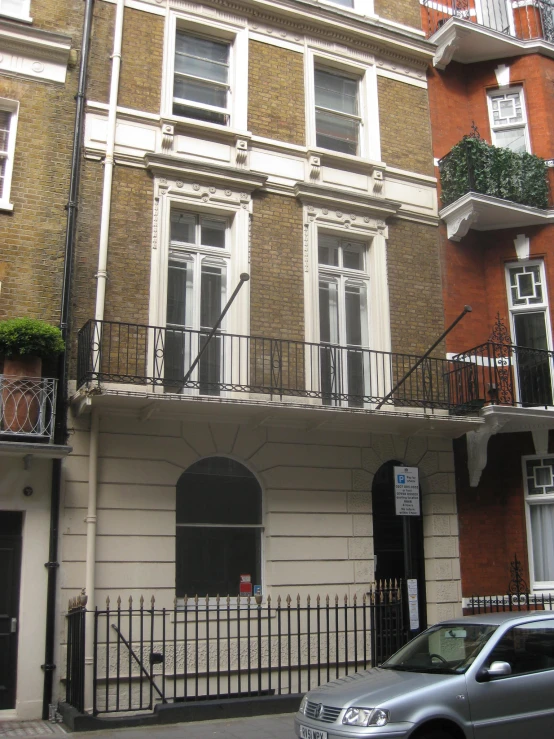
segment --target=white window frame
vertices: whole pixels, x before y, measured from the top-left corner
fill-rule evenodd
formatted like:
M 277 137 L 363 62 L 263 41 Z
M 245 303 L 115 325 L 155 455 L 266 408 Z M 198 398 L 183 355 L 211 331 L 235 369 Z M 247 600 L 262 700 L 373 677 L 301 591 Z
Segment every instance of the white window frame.
M 535 580 L 535 572 L 532 533 L 531 518 L 531 507 L 535 505 L 554 505 L 554 493 L 548 494 L 543 494 L 529 495 L 528 490 L 527 473 L 526 462 L 534 460 L 545 460 L 554 457 L 554 453 L 543 455 L 530 455 L 522 457 L 522 476 L 524 488 L 525 508 L 529 568 L 529 574 L 531 582 L 531 589 L 536 591 L 549 590 L 554 590 L 554 581 L 541 581 Z M 554 546 L 554 541 L 551 545 Z
M 200 19 L 192 13 L 175 12 L 170 10 L 166 18 L 164 60 L 164 79 L 162 91 L 162 118 L 179 122 L 187 122 L 197 127 L 219 130 L 247 130 L 247 103 L 248 87 L 244 82 L 248 77 L 248 27 L 230 22 L 226 23 L 213 19 L 207 26 L 205 18 Z M 193 118 L 186 118 L 173 114 L 174 62 L 177 30 L 217 41 L 230 43 L 227 109 L 229 119 L 227 124 L 214 123 Z
M 353 161 L 361 159 L 380 161 L 381 156 L 376 64 L 358 62 L 346 57 L 343 58 L 336 54 L 329 54 L 316 49 L 308 48 L 305 58 L 306 106 L 305 108 L 308 146 L 310 150 L 326 156 Z M 324 148 L 318 147 L 316 143 L 315 96 L 315 68 L 360 80 L 358 90 L 359 117 L 360 121 L 359 132 L 358 152 L 356 156 Z
M 0 210 L 9 211 L 13 211 L 13 205 L 10 201 L 11 188 L 13 171 L 13 165 L 15 153 L 16 137 L 19 109 L 19 102 L 10 99 L 0 98 L 0 110 L 10 113 L 8 146 L 6 154 L 4 158 L 6 163 L 4 175 L 4 180 L 3 189 L 0 198 Z
M 543 313 L 545 317 L 545 321 L 547 337 L 547 350 L 552 352 L 552 334 L 546 276 L 544 261 L 541 259 L 525 260 L 515 262 L 510 262 L 505 264 L 505 275 L 507 295 L 507 299 L 510 317 L 510 332 L 512 337 L 512 341 L 515 345 L 516 339 L 515 323 L 514 316 L 522 314 L 539 313 Z M 541 277 L 541 283 L 543 302 L 532 305 L 526 305 L 518 306 L 513 304 L 510 280 L 510 269 L 521 267 L 529 267 L 532 266 L 539 266 Z M 514 377 L 516 396 L 519 400 L 519 390 L 518 373 L 514 372 Z M 551 380 L 553 392 L 554 392 L 554 377 L 551 373 Z
M 499 88 L 487 91 L 487 106 L 488 110 L 492 144 L 499 147 L 502 145 L 497 142 L 497 132 L 518 129 L 522 129 L 524 134 L 526 152 L 531 153 L 531 149 L 524 92 L 522 86 L 513 86 L 505 88 Z M 494 123 L 492 102 L 493 97 L 497 97 L 501 95 L 508 95 L 518 93 L 520 96 L 522 112 L 522 121 L 518 123 L 504 124 L 499 125 Z
M 4 7 L 5 3 L 4 0 L 0 0 L 0 17 L 14 18 L 21 21 L 32 22 L 32 18 L 30 16 L 30 0 L 19 0 L 20 7 L 19 12 L 11 12 Z
M 227 274 L 227 299 L 239 281 L 241 272 L 250 273 L 249 257 L 251 202 L 248 208 L 241 207 L 240 202 L 232 203 L 228 206 L 222 205 L 205 204 L 198 198 L 178 194 L 179 185 L 171 182 L 168 191 L 165 184 L 160 188 L 160 180 L 156 180 L 155 191 L 157 195 L 155 205 L 157 225 L 151 264 L 149 322 L 151 326 L 166 327 L 167 315 L 168 266 L 170 250 L 170 219 L 172 210 L 179 210 L 202 216 L 213 216 L 227 220 L 226 249 L 221 250 L 214 247 L 210 254 L 229 259 Z M 250 281 L 244 283 L 225 318 L 225 331 L 228 333 L 250 335 Z M 148 369 L 150 376 L 154 376 L 153 352 L 149 351 L 149 361 L 153 363 Z M 243 376 L 246 371 L 246 366 L 241 365 L 240 371 Z M 221 392 L 221 397 L 226 397 L 230 394 Z M 229 371 L 233 372 L 237 369 L 229 367 Z M 163 392 L 161 387 L 156 391 Z

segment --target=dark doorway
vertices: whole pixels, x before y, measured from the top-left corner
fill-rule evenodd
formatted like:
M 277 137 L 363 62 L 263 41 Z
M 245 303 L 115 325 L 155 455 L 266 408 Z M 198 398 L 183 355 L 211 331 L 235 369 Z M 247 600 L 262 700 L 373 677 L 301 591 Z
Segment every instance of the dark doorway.
M 375 581 L 416 579 L 418 583 L 420 629 L 426 627 L 426 607 L 423 544 L 423 515 L 415 516 L 397 516 L 395 509 L 394 480 L 394 466 L 401 466 L 401 462 L 391 461 L 381 466 L 375 475 L 372 488 L 373 530 L 375 565 Z
M 15 707 L 16 691 L 17 653 L 21 556 L 22 530 L 23 514 L 19 512 L 4 511 L 0 513 L 0 710 L 12 709 Z

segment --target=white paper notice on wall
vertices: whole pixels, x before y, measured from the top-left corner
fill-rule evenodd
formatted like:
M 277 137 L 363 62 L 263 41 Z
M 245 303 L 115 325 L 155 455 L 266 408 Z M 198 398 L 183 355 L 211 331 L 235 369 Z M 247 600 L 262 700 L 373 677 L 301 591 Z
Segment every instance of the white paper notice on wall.
M 418 596 L 418 583 L 416 579 L 408 579 L 407 582 L 408 604 L 409 610 L 410 630 L 415 630 L 419 629 L 419 619 Z
M 420 512 L 419 479 L 417 467 L 398 467 L 394 466 L 395 498 L 396 515 L 419 516 Z

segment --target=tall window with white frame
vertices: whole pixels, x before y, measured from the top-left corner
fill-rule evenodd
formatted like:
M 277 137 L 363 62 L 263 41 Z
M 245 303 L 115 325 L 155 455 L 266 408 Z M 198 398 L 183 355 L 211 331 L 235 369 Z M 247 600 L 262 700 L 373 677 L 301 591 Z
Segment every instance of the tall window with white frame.
M 171 228 L 167 285 L 166 325 L 164 355 L 164 378 L 166 387 L 171 390 L 181 390 L 183 379 L 194 360 L 207 341 L 207 337 L 220 315 L 225 303 L 230 259 L 228 225 L 227 220 L 216 216 L 194 214 L 174 209 L 171 214 Z M 220 328 L 211 341 L 186 387 L 198 389 L 200 394 L 219 395 L 223 369 L 223 343 L 224 329 Z
M 359 155 L 360 128 L 361 122 L 359 107 L 359 79 L 344 74 L 328 68 L 324 69 L 315 67 L 314 73 L 316 146 L 351 155 Z
M 352 407 L 363 406 L 369 383 L 369 334 L 368 301 L 369 279 L 367 272 L 367 243 L 345 239 L 320 232 L 318 242 L 319 282 L 320 378 L 323 403 L 334 405 L 345 404 Z
M 12 174 L 15 149 L 15 142 L 18 112 L 18 102 L 0 98 L 0 208 L 12 208 L 9 202 L 10 196 Z
M 516 346 L 514 359 L 516 368 L 517 398 L 522 406 L 552 406 L 552 360 L 549 351 L 551 347 L 547 294 L 544 273 L 544 265 L 542 261 L 534 261 L 507 265 L 507 283 L 513 341 Z
M 223 125 L 229 125 L 229 90 L 231 42 L 223 40 L 202 37 L 178 29 L 176 33 L 175 48 L 173 98 L 173 114 L 186 117 Z
M 19 19 L 29 19 L 30 0 L 0 0 L 0 16 L 6 16 Z
M 554 588 L 554 456 L 525 458 L 523 460 L 528 529 L 530 559 L 532 563 L 531 574 L 534 588 Z
M 492 142 L 497 147 L 507 148 L 516 153 L 530 152 L 530 145 L 528 131 L 523 89 L 514 87 L 507 90 L 490 92 L 488 94 L 489 117 L 491 130 Z

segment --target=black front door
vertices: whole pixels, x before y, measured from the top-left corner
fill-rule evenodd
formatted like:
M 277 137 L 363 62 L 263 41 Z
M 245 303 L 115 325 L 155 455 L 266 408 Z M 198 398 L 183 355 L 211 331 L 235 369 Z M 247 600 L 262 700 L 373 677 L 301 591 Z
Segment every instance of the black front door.
M 22 530 L 22 512 L 0 511 L 0 710 L 15 708 L 16 686 L 18 624 L 19 616 L 19 600 Z

